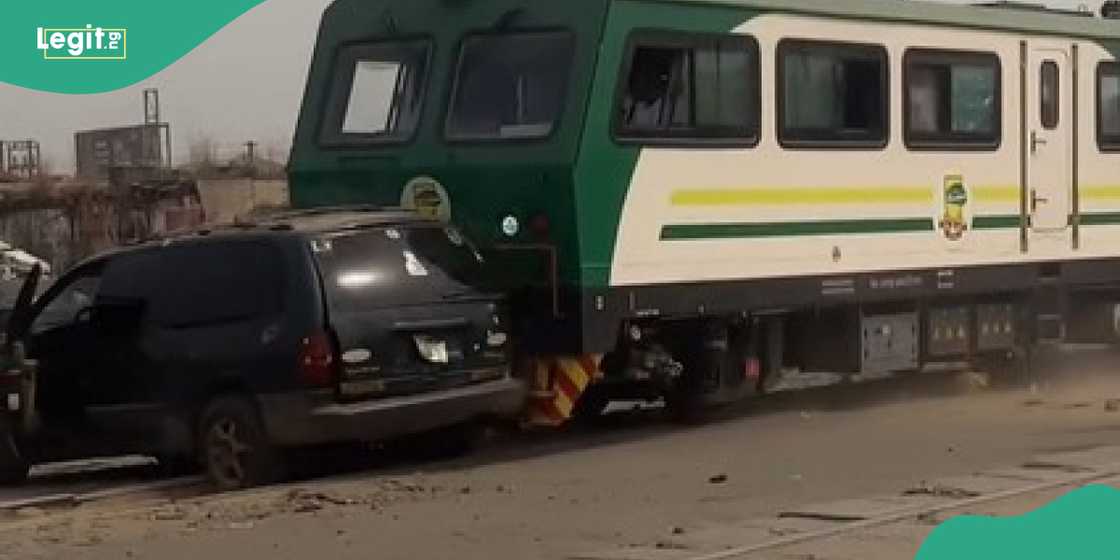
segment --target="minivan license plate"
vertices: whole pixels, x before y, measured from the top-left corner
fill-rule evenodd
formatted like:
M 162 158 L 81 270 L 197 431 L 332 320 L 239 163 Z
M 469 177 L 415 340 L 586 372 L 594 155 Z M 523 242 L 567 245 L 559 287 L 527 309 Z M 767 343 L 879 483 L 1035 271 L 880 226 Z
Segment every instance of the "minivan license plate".
M 445 364 L 449 363 L 449 356 L 447 348 L 447 344 L 445 340 L 440 339 L 424 335 L 414 335 L 415 342 L 420 355 L 423 359 L 431 363 Z

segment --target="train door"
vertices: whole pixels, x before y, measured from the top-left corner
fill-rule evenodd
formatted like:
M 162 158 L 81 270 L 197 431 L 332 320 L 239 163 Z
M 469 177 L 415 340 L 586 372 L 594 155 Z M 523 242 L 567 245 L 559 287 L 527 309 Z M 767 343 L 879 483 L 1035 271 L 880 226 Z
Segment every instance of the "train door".
M 1068 229 L 1072 188 L 1073 117 L 1072 72 L 1068 47 L 1036 42 L 1030 46 L 1026 69 L 1027 83 L 1024 110 L 1026 114 L 1026 144 L 1027 198 L 1032 232 L 1049 238 Z

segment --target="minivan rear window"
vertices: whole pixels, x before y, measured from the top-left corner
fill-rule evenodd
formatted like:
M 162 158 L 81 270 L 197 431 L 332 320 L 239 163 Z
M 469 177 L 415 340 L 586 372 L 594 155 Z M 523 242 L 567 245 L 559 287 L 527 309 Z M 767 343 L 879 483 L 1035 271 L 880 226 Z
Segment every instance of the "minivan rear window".
M 321 237 L 312 241 L 312 249 L 319 263 L 331 309 L 350 310 L 372 309 L 403 304 L 417 304 L 453 300 L 479 293 L 485 286 L 482 257 L 456 229 L 439 226 L 410 226 L 378 228 Z

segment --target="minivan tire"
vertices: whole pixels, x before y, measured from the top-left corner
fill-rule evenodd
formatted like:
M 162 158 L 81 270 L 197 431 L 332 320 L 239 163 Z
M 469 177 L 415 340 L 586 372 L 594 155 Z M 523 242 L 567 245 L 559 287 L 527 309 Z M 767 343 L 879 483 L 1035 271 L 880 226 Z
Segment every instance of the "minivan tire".
M 7 486 L 14 486 L 22 484 L 26 482 L 29 476 L 30 466 L 25 463 L 9 464 L 0 465 L 0 485 Z
M 255 407 L 245 398 L 233 396 L 223 396 L 212 400 L 201 415 L 198 449 L 201 463 L 211 481 L 221 490 L 233 490 L 267 484 L 279 480 L 282 470 L 280 456 L 268 440 L 266 432 Z
M 22 458 L 12 436 L 9 435 L 0 436 L 0 485 L 10 486 L 22 484 L 28 479 L 30 470 L 30 464 Z

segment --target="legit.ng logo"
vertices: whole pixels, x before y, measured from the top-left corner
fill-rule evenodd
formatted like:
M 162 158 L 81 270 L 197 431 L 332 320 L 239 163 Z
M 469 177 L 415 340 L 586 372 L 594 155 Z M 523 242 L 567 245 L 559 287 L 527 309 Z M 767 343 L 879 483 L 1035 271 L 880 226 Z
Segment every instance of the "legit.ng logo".
M 123 28 L 101 28 L 88 24 L 83 28 L 37 28 L 37 46 L 45 60 L 127 60 L 127 30 Z

